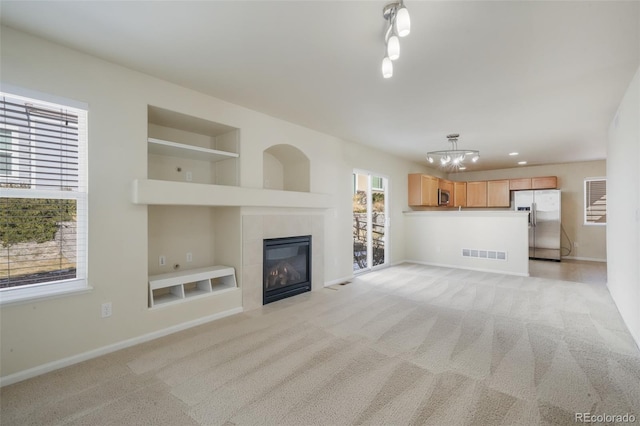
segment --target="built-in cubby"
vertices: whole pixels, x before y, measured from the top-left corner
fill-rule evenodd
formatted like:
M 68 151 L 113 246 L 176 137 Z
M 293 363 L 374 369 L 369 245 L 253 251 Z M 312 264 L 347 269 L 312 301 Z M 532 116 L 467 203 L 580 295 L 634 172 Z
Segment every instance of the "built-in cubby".
M 291 145 L 285 144 L 278 144 L 270 147 L 263 152 L 263 188 L 268 189 L 303 192 L 310 192 L 310 162 L 308 157 L 299 149 Z
M 215 294 L 219 294 L 223 292 L 236 289 L 237 287 L 234 268 L 226 266 L 215 266 L 183 271 L 179 271 L 149 276 L 149 307 L 153 308 L 200 297 Z
M 188 301 L 203 296 L 220 294 L 221 290 L 239 290 L 235 273 L 242 264 L 241 241 L 241 217 L 239 208 L 227 207 L 148 205 L 148 268 L 149 308 L 174 302 Z M 232 305 L 229 309 L 241 307 Z
M 148 105 L 148 179 L 157 180 L 235 186 L 239 185 L 239 129 L 219 123 Z

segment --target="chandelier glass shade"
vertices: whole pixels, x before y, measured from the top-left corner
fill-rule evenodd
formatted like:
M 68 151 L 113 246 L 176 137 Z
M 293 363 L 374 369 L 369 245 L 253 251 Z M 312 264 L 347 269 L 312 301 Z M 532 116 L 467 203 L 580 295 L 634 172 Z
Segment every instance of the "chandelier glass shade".
M 388 78 L 392 77 L 393 73 L 393 64 L 390 58 L 386 56 L 383 60 L 382 65 L 382 73 L 384 78 Z
M 383 16 L 388 23 L 384 36 L 385 42 L 385 54 L 382 65 L 383 78 L 390 78 L 393 74 L 393 66 L 391 62 L 397 60 L 400 56 L 400 46 L 399 37 L 404 37 L 410 33 L 410 22 L 409 13 L 404 5 L 403 0 L 401 0 L 387 4 L 383 10 Z
M 397 11 L 395 22 L 396 26 L 396 30 L 399 36 L 402 37 L 409 35 L 410 31 L 410 19 L 408 11 L 406 7 L 402 3 Z
M 387 44 L 387 57 L 391 60 L 395 60 L 399 58 L 400 54 L 400 47 L 399 40 L 398 36 L 394 35 L 393 35 L 388 39 Z
M 451 149 L 447 150 L 436 151 L 428 152 L 426 158 L 428 162 L 432 164 L 437 162 L 442 167 L 463 170 L 466 168 L 465 163 L 468 160 L 475 164 L 479 159 L 480 155 L 478 150 L 462 150 L 457 148 L 457 142 L 460 134 L 451 134 L 446 136 L 451 145 Z

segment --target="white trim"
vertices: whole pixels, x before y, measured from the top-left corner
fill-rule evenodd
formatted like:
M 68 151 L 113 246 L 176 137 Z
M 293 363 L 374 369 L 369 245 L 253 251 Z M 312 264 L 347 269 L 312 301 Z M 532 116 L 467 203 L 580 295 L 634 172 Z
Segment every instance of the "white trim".
M 458 265 L 443 264 L 437 263 L 414 260 L 405 260 L 400 263 L 412 263 L 425 265 L 430 266 L 443 267 L 455 269 L 472 270 L 472 271 L 485 272 L 515 276 L 530 277 L 530 273 L 519 273 L 500 270 L 481 268 L 465 267 Z
M 585 257 L 573 256 L 562 256 L 562 259 L 572 260 L 589 261 L 598 262 L 602 262 L 606 263 L 608 259 L 596 258 Z
M 6 376 L 0 377 L 0 387 L 9 385 L 81 362 L 114 352 L 123 349 L 197 326 L 229 316 L 244 312 L 243 308 L 239 307 L 215 314 L 190 321 L 126 340 L 92 350 L 38 366 L 12 374 Z
M 5 288 L 0 290 L 0 306 L 27 303 L 37 300 L 55 298 L 64 296 L 80 294 L 89 292 L 94 289 L 87 285 L 86 279 L 72 279 L 64 281 L 51 281 L 35 284 Z
M 3 188 L 2 197 L 8 198 L 19 198 L 42 199 L 77 199 L 82 197 L 86 197 L 87 191 L 58 191 L 35 189 L 9 188 Z
M 62 105 L 71 108 L 83 110 L 88 110 L 88 103 L 75 100 L 50 94 L 5 83 L 0 84 L 0 91 L 11 95 L 18 98 L 28 98 L 29 101 L 36 99 L 44 104 L 52 104 L 56 106 Z
M 325 287 L 327 287 L 345 282 L 345 281 L 349 281 L 354 279 L 354 275 L 350 275 L 352 276 L 348 276 L 336 279 L 329 281 L 325 281 L 324 286 Z

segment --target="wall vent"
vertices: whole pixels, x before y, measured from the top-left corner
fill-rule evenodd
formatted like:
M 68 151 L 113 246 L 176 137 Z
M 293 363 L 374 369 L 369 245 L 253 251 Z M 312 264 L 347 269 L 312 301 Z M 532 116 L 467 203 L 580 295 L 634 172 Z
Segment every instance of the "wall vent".
M 462 256 L 465 257 L 479 258 L 483 259 L 498 260 L 507 260 L 507 253 L 504 251 L 493 250 L 477 249 L 472 249 L 462 248 Z

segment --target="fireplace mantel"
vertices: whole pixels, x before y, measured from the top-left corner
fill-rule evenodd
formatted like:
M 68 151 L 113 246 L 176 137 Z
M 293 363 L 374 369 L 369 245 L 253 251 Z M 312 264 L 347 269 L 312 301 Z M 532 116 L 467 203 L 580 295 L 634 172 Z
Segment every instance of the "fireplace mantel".
M 327 194 L 241 187 L 235 186 L 217 185 L 147 179 L 133 180 L 132 193 L 132 200 L 134 204 L 151 205 L 176 205 L 246 207 L 274 207 L 327 209 L 333 206 L 331 195 Z

